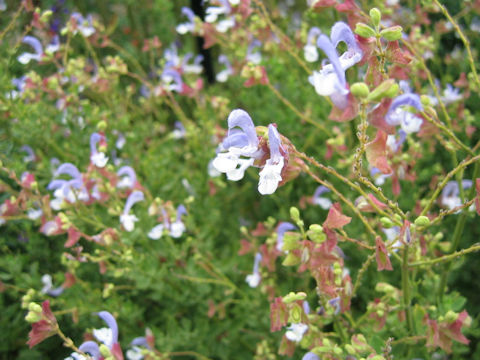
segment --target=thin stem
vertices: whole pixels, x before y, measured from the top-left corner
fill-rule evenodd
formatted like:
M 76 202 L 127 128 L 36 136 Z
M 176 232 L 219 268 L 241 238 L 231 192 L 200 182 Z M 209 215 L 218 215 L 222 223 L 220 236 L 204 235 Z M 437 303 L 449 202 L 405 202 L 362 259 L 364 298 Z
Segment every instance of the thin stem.
M 453 236 L 453 240 L 450 247 L 449 252 L 452 253 L 458 249 L 459 245 L 467 219 L 468 211 L 467 209 L 464 209 L 460 215 L 457 221 Z M 448 261 L 443 270 L 441 276 L 441 278 L 437 293 L 437 296 L 440 301 L 443 299 L 444 292 L 446 287 L 448 274 L 450 270 L 452 262 Z M 477 177 L 478 177 L 479 169 L 478 163 L 475 163 L 473 175 L 473 182 L 474 184 Z M 475 193 L 475 185 L 472 185 L 469 192 L 468 197 L 471 198 Z
M 333 136 L 332 135 L 328 129 L 327 129 L 323 126 L 309 117 L 305 115 L 299 110 L 287 99 L 269 82 L 268 82 L 266 86 L 273 92 L 275 96 L 290 109 L 299 117 L 308 123 L 309 123 L 313 125 L 322 131 L 329 136 Z
M 376 256 L 376 255 L 375 251 L 374 253 L 370 254 L 366 261 L 363 264 L 357 275 L 357 276 L 352 293 L 352 299 L 355 295 L 357 290 L 361 283 L 363 276 L 371 263 L 372 263 Z M 361 320 L 357 321 L 360 322 L 360 321 Z
M 310 157 L 303 153 L 297 150 L 296 153 L 299 157 L 305 160 L 316 167 L 317 167 L 331 175 L 332 175 L 362 195 L 367 202 L 374 208 L 376 212 L 380 214 L 389 218 L 397 224 L 402 225 L 398 220 L 393 218 L 388 214 L 377 206 L 364 190 L 357 184 L 340 174 L 334 169 L 326 166 L 320 163 L 312 157 Z M 404 218 L 405 218 L 405 214 L 398 207 L 398 205 L 394 204 L 389 200 L 383 197 L 382 196 L 382 201 L 386 201 L 392 207 L 396 209 L 398 214 Z
M 468 160 L 464 160 L 460 162 L 458 166 L 447 174 L 444 178 L 442 182 L 438 185 L 436 189 L 428 201 L 427 205 L 424 208 L 420 214 L 421 216 L 425 216 L 427 214 L 434 202 L 436 200 L 443 188 L 452 177 L 458 172 L 462 170 L 472 163 L 475 163 L 475 167 L 478 168 L 476 161 L 480 159 L 480 155 L 476 156 Z M 472 191 L 476 187 L 472 186 L 471 192 L 473 197 L 473 193 Z M 476 180 L 476 175 L 473 179 Z M 473 172 L 476 173 L 476 171 Z
M 402 276 L 402 291 L 403 297 L 402 297 L 404 309 L 406 314 L 407 326 L 409 334 L 414 334 L 415 332 L 414 330 L 413 315 L 411 311 L 411 305 L 410 290 L 409 275 L 408 270 L 409 272 L 408 258 L 409 246 L 405 245 L 403 248 L 403 253 Z
M 456 32 L 459 36 L 463 43 L 467 51 L 469 63 L 471 68 L 477 91 L 480 90 L 480 80 L 477 73 L 475 65 L 475 61 L 473 57 L 469 41 L 456 21 L 452 17 L 449 13 L 445 6 L 444 6 L 437 0 L 433 0 L 435 4 L 436 4 L 454 27 Z
M 292 56 L 305 71 L 310 75 L 312 72 L 308 67 L 304 61 L 298 56 L 296 47 L 292 44 L 290 38 L 287 36 L 273 23 L 268 14 L 268 12 L 261 0 L 254 0 L 254 1 L 260 9 L 259 13 L 261 17 L 265 20 L 272 31 L 280 40 L 287 50 L 287 53 Z
M 480 251 L 480 244 L 478 244 L 470 247 L 466 249 L 463 249 L 447 255 L 434 259 L 422 261 L 411 263 L 410 262 L 409 267 L 431 266 L 439 263 L 446 262 L 450 261 L 454 259 L 470 253 Z

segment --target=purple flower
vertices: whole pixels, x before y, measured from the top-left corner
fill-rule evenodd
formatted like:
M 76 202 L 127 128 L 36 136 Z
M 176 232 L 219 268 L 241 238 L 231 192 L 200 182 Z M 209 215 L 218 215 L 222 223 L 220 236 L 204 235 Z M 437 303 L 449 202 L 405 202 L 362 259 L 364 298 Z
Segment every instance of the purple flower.
M 186 228 L 183 222 L 182 221 L 182 216 L 188 214 L 184 205 L 179 205 L 177 208 L 177 212 L 176 219 L 170 226 L 170 236 L 174 238 L 178 238 L 181 237 Z
M 22 43 L 26 44 L 33 48 L 34 52 L 35 53 L 31 53 L 25 52 L 18 56 L 17 59 L 21 64 L 27 64 L 32 60 L 41 61 L 41 59 L 43 55 L 43 47 L 39 40 L 32 36 L 28 36 L 28 35 L 23 38 Z
M 46 51 L 47 54 L 52 54 L 56 52 L 60 49 L 60 39 L 58 35 L 54 35 L 51 41 L 47 46 L 45 51 Z
M 277 231 L 277 240 L 276 249 L 280 251 L 282 251 L 284 242 L 284 236 L 285 232 L 293 230 L 296 230 L 296 228 L 292 223 L 288 222 L 283 222 L 278 226 Z
M 136 174 L 133 168 L 129 166 L 123 166 L 117 171 L 117 175 L 120 179 L 120 180 L 117 184 L 118 189 L 119 188 L 130 188 L 130 189 L 134 187 L 136 183 Z
M 461 199 L 459 195 L 460 193 L 459 187 L 457 181 L 449 181 L 445 186 L 442 191 L 440 202 L 441 205 L 448 208 L 450 210 L 457 207 L 462 205 Z M 462 185 L 465 190 L 472 187 L 472 180 L 462 180 Z
M 228 0 L 217 0 L 218 6 L 211 6 L 207 8 L 205 12 L 206 14 L 205 18 L 205 22 L 210 23 L 216 23 L 215 26 L 216 30 L 222 33 L 224 33 L 229 29 L 235 25 L 235 21 L 233 16 L 228 16 L 231 11 L 231 7 Z M 219 16 L 223 15 L 227 16 L 226 18 L 217 22 Z
M 190 32 L 193 33 L 195 29 L 195 15 L 193 11 L 190 8 L 186 7 L 182 7 L 181 11 L 183 15 L 184 15 L 188 18 L 188 22 L 182 23 L 177 26 L 176 29 L 177 32 L 182 35 L 186 34 Z
M 94 360 L 98 360 L 102 357 L 101 356 L 98 344 L 92 341 L 86 341 L 79 346 L 79 350 L 83 351 L 82 352 L 90 354 L 93 358 Z
M 101 168 L 105 167 L 105 166 L 108 161 L 108 157 L 106 157 L 105 153 L 100 151 L 101 152 L 97 151 L 97 144 L 100 142 L 104 143 L 106 141 L 104 136 L 98 133 L 93 133 L 90 138 L 90 151 L 91 149 L 90 159 L 93 164 L 98 167 Z
M 260 48 L 262 44 L 258 39 L 254 39 L 249 45 L 247 49 L 247 51 L 246 60 L 256 65 L 260 64 L 262 57 L 260 51 L 258 50 L 254 52 L 254 49 L 259 48 Z
M 301 341 L 305 333 L 308 329 L 308 325 L 301 323 L 293 323 L 289 327 L 288 326 L 285 335 L 288 340 L 298 343 Z
M 387 139 L 386 144 L 394 153 L 398 151 L 406 139 L 406 133 L 403 129 L 399 129 L 398 132 L 398 141 L 395 136 L 396 135 L 388 135 Z
M 213 165 L 219 172 L 226 173 L 228 180 L 237 181 L 243 178 L 245 170 L 254 163 L 255 159 L 261 158 L 262 151 L 258 149 L 259 142 L 257 136 L 254 124 L 248 113 L 240 109 L 236 109 L 231 112 L 228 118 L 228 133 L 221 146 L 227 152 L 219 152 L 213 162 Z
M 252 274 L 251 274 L 246 277 L 246 281 L 250 287 L 255 288 L 260 284 L 261 278 L 259 271 L 259 265 L 262 259 L 262 256 L 258 251 L 255 255 L 253 270 Z
M 231 65 L 226 55 L 220 55 L 218 59 L 218 62 L 225 65 L 225 69 L 217 73 L 216 78 L 217 82 L 226 82 L 229 76 L 233 75 L 233 70 Z
M 383 174 L 378 168 L 374 167 L 372 167 L 370 171 L 370 174 L 374 181 L 377 186 L 382 186 L 385 182 L 386 179 L 392 176 L 393 173 L 389 174 Z
M 182 69 L 184 73 L 188 73 L 199 74 L 202 72 L 203 68 L 202 63 L 203 59 L 203 55 L 197 55 L 194 59 L 194 60 L 193 64 L 189 64 L 190 59 L 194 56 L 190 53 L 189 53 L 184 56 L 182 63 Z
M 63 293 L 65 289 L 61 286 L 56 288 L 53 287 L 52 279 L 51 275 L 47 274 L 46 274 L 44 275 L 43 275 L 41 280 L 43 284 L 43 287 L 41 291 L 43 293 L 53 297 L 57 297 Z
M 161 78 L 163 85 L 164 88 L 169 91 L 174 91 L 178 93 L 182 93 L 183 89 L 183 82 L 180 73 L 176 70 L 172 68 L 168 68 L 162 72 Z
M 73 12 L 70 19 L 74 19 L 76 23 L 76 30 L 72 33 L 76 34 L 78 29 L 79 32 L 85 37 L 89 37 L 94 34 L 96 30 L 93 26 L 93 20 L 91 15 L 88 15 L 86 18 L 78 12 Z
M 118 328 L 117 323 L 114 317 L 108 311 L 102 311 L 96 314 L 107 324 L 108 328 L 94 329 L 93 334 L 96 339 L 106 345 L 110 350 L 118 341 Z
M 163 223 L 159 224 L 152 228 L 147 236 L 153 240 L 157 240 L 161 238 L 165 230 L 167 230 L 172 238 L 177 238 L 181 237 L 186 229 L 185 225 L 182 220 L 182 216 L 188 214 L 184 205 L 179 205 L 177 208 L 176 218 L 174 222 L 170 223 L 168 215 L 166 211 L 162 208 Z
M 403 131 L 408 134 L 418 132 L 423 122 L 422 118 L 419 117 L 413 114 L 404 108 L 405 106 L 409 107 L 413 107 L 419 111 L 423 111 L 423 107 L 420 101 L 420 97 L 416 94 L 411 93 L 407 93 L 399 96 L 394 99 L 386 115 L 385 119 L 388 124 L 393 126 L 400 125 Z
M 322 209 L 327 210 L 331 207 L 332 203 L 332 201 L 326 197 L 322 197 L 321 195 L 331 191 L 326 187 L 322 185 L 318 186 L 312 198 L 312 203 L 316 205 L 319 205 Z
M 321 30 L 317 27 L 312 27 L 309 31 L 307 36 L 307 40 L 306 44 L 303 49 L 304 49 L 304 56 L 306 61 L 309 62 L 314 62 L 318 60 L 318 56 L 317 46 L 315 45 L 317 37 L 321 34 Z
M 336 107 L 343 109 L 347 107 L 348 103 L 347 95 L 349 92 L 346 81 L 345 74 L 345 70 L 352 66 L 361 60 L 362 56 L 362 52 L 356 41 L 353 33 L 346 23 L 338 22 L 332 27 L 330 39 L 325 35 L 319 34 L 317 41 L 317 45 L 327 56 L 330 62 L 327 64 L 324 63 L 320 71 L 314 71 L 312 76 L 309 77 L 309 82 L 314 86 L 317 93 L 323 96 L 329 96 Z M 339 57 L 336 50 L 337 45 L 342 41 L 346 43 L 348 50 Z
M 280 136 L 276 128 L 272 123 L 268 127 L 268 133 L 270 153 L 270 158 L 266 161 L 265 165 L 259 174 L 260 178 L 258 186 L 258 191 L 263 195 L 273 194 L 282 180 L 281 173 L 284 166 L 284 158 L 280 151 L 282 148 Z
M 19 149 L 27 153 L 27 156 L 24 157 L 23 160 L 25 163 L 32 162 L 36 160 L 36 157 L 34 152 L 32 148 L 28 145 L 24 145 Z
M 87 190 L 84 185 L 81 173 L 79 171 L 76 166 L 70 163 L 63 163 L 55 170 L 55 176 L 68 175 L 73 178 L 69 180 L 59 179 L 52 180 L 47 187 L 48 190 L 54 190 L 54 198 L 50 202 L 50 206 L 55 210 L 60 210 L 64 200 L 73 203 L 77 200 L 86 201 L 90 198 Z
M 302 358 L 302 360 L 321 360 L 319 356 L 312 352 L 309 352 L 305 354 Z
M 144 200 L 144 196 L 143 192 L 139 191 L 133 191 L 128 197 L 122 214 L 120 216 L 120 221 L 126 231 L 131 232 L 134 228 L 134 223 L 138 221 L 138 218 L 134 215 L 129 213 L 134 204 Z

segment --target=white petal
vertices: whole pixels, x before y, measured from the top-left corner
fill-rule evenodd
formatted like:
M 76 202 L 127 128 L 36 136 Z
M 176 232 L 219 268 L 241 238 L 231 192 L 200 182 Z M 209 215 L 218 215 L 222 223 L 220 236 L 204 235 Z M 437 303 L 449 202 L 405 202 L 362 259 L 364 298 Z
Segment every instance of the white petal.
M 160 224 L 152 228 L 148 234 L 148 237 L 153 240 L 157 240 L 161 238 L 163 234 L 164 225 L 162 224 Z
M 255 288 L 258 286 L 261 280 L 261 276 L 257 273 L 253 273 L 255 274 L 251 274 L 246 277 L 246 281 L 250 287 Z
M 223 173 L 234 170 L 237 166 L 239 158 L 239 156 L 230 152 L 226 152 L 228 153 L 221 153 L 217 154 L 217 156 L 213 161 L 212 165 L 213 163 L 214 168 Z
M 267 160 L 266 164 L 260 173 L 260 178 L 258 187 L 258 191 L 263 195 L 273 194 L 276 190 L 280 181 L 283 179 L 280 175 L 282 170 L 284 162 L 283 158 L 281 158 L 278 164 L 272 164 L 271 159 Z

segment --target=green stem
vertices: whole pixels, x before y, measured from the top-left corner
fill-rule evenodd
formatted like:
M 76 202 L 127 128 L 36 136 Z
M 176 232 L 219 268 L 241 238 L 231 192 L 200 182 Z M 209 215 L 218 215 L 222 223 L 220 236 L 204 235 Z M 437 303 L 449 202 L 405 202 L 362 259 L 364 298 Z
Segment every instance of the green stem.
M 461 237 L 466 223 L 468 213 L 468 209 L 463 209 L 462 213 L 459 215 L 454 232 L 453 236 L 453 240 L 451 246 L 449 250 L 450 254 L 456 252 L 459 246 Z M 452 264 L 449 260 L 442 271 L 440 282 L 437 291 L 437 297 L 439 305 L 441 304 L 446 287 L 448 274 L 450 270 Z M 475 163 L 474 169 L 474 173 L 472 179 L 473 183 L 468 195 L 469 198 L 473 197 L 475 193 L 475 181 L 478 177 L 479 169 L 478 163 Z
M 413 320 L 413 316 L 411 310 L 411 300 L 410 289 L 409 272 L 408 274 L 409 268 L 408 260 L 409 246 L 405 244 L 403 251 L 402 277 L 402 283 L 403 305 L 405 310 L 407 323 L 408 333 L 410 335 L 415 335 L 415 332 Z

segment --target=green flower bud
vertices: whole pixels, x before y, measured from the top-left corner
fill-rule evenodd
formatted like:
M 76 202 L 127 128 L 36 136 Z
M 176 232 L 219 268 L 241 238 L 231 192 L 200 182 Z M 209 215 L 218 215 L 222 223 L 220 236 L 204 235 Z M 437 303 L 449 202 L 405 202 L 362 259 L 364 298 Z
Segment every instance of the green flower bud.
M 291 207 L 290 210 L 290 216 L 294 222 L 299 222 L 300 220 L 300 214 L 298 208 L 294 207 Z
M 391 285 L 387 283 L 377 283 L 375 290 L 379 292 L 389 293 L 393 293 L 395 290 L 395 288 Z
M 376 33 L 374 29 L 373 29 L 369 26 L 365 24 L 360 22 L 361 23 L 357 23 L 354 32 L 357 34 L 362 37 L 367 38 L 376 36 Z
M 111 356 L 112 355 L 109 348 L 104 344 L 101 344 L 99 348 L 101 355 L 106 358 Z
M 282 263 L 283 266 L 293 266 L 299 264 L 301 260 L 300 257 L 297 256 L 290 252 L 291 253 L 288 253 L 286 257 Z
M 42 314 L 37 312 L 29 311 L 25 317 L 25 320 L 30 323 L 34 323 L 40 321 L 42 318 Z
M 370 92 L 368 87 L 367 84 L 366 84 L 362 82 L 358 82 L 351 85 L 350 89 L 353 96 L 360 98 L 367 98 Z
M 345 348 L 348 353 L 348 354 L 352 355 L 356 355 L 356 352 L 352 345 L 348 344 L 344 346 L 346 347 Z
M 290 292 L 290 293 L 283 297 L 282 301 L 286 304 L 288 304 L 299 300 L 303 300 L 306 299 L 307 295 L 306 293 L 302 292 L 294 293 L 296 292 Z
M 32 302 L 28 304 L 28 308 L 30 312 L 41 313 L 42 313 L 42 308 L 39 304 Z
M 107 129 L 107 124 L 105 120 L 101 120 L 97 125 L 98 132 L 99 131 L 105 131 L 106 127 Z
M 337 355 L 341 355 L 343 352 L 344 351 L 340 348 L 341 347 L 335 346 L 333 350 L 333 352 Z
M 391 97 L 395 96 L 399 89 L 398 84 L 396 84 L 394 79 L 388 79 L 383 82 L 368 95 L 367 100 L 368 101 L 379 101 L 384 98 L 387 97 Z
M 289 251 L 297 249 L 300 246 L 298 241 L 300 240 L 300 234 L 296 233 L 285 233 L 284 237 L 284 241 L 282 249 L 284 251 Z
M 372 8 L 369 13 L 371 21 L 374 26 L 377 27 L 379 26 L 381 19 L 381 15 L 382 17 L 380 10 L 377 8 Z
M 397 25 L 396 25 L 383 30 L 380 33 L 381 36 L 388 41 L 395 41 L 401 39 L 403 30 L 401 26 Z
M 326 235 L 323 231 L 323 229 L 320 225 L 316 224 L 311 224 L 307 233 L 307 235 L 313 242 L 318 243 L 323 243 L 326 239 Z
M 421 100 L 421 104 L 425 107 L 430 106 L 431 104 L 430 99 L 429 97 L 425 95 L 421 95 L 420 100 Z
M 414 224 L 417 226 L 426 226 L 430 224 L 430 221 L 428 217 L 424 216 L 420 216 L 415 219 Z
M 445 318 L 445 320 L 450 323 L 456 321 L 459 315 L 451 310 L 450 310 L 446 313 Z
M 387 229 L 393 227 L 394 225 L 394 224 L 390 219 L 386 217 L 382 217 L 380 220 L 380 221 L 382 225 L 382 227 L 387 228 Z
M 298 304 L 294 303 L 291 308 L 289 312 L 289 315 L 288 322 L 293 323 L 300 323 L 303 311 L 301 307 Z

